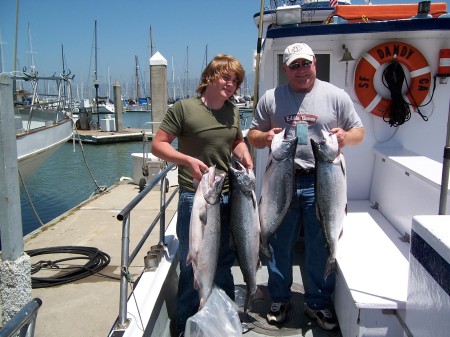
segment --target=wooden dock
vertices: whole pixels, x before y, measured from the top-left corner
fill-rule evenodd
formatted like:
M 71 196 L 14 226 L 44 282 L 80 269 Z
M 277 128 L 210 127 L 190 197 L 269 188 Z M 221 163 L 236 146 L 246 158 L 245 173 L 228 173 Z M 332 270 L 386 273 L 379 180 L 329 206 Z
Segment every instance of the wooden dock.
M 94 247 L 109 255 L 111 259 L 108 266 L 95 275 L 69 283 L 53 287 L 32 289 L 32 297 L 41 299 L 43 303 L 37 314 L 35 337 L 58 337 L 107 336 L 118 315 L 119 307 L 119 291 L 121 267 L 121 250 L 122 222 L 117 220 L 116 216 L 139 192 L 138 186 L 125 181 L 113 186 L 105 193 L 94 197 L 77 206 L 24 238 L 25 250 L 66 246 Z M 160 197 L 159 187 L 155 187 L 131 214 L 130 251 L 134 248 L 159 211 Z M 144 267 L 144 256 L 138 255 L 130 267 L 131 278 L 135 281 Z M 151 246 L 159 243 L 159 226 L 157 225 L 144 246 L 150 250 Z M 178 197 L 177 196 L 167 208 L 166 226 L 176 211 Z M 32 265 L 37 262 L 61 257 L 40 255 L 31 257 Z M 84 260 L 64 263 L 83 264 Z M 57 274 L 56 270 L 42 272 Z M 32 277 L 43 277 L 40 272 Z M 142 249 L 144 255 L 148 249 Z M 173 191 L 171 187 L 169 194 Z
M 97 144 L 116 143 L 120 142 L 143 141 L 143 129 L 125 128 L 120 132 L 112 131 L 90 130 L 78 130 L 75 134 L 75 139 L 81 139 L 82 143 Z M 148 137 L 148 141 L 152 139 L 154 135 L 146 130 L 146 136 Z

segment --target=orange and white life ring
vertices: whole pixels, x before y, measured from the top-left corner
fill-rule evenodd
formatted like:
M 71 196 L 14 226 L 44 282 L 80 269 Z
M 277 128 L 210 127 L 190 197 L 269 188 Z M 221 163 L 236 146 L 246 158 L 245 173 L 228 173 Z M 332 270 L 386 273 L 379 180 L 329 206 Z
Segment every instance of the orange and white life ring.
M 354 88 L 359 101 L 366 111 L 380 117 L 389 117 L 389 109 L 391 105 L 391 100 L 383 97 L 376 91 L 374 84 L 374 76 L 378 68 L 385 63 L 393 61 L 394 58 L 408 69 L 411 79 L 408 92 L 403 97 L 415 109 L 423 103 L 430 89 L 431 81 L 431 69 L 422 53 L 414 47 L 408 44 L 395 41 L 397 42 L 389 42 L 378 45 L 369 50 L 359 61 L 356 67 L 354 81 Z

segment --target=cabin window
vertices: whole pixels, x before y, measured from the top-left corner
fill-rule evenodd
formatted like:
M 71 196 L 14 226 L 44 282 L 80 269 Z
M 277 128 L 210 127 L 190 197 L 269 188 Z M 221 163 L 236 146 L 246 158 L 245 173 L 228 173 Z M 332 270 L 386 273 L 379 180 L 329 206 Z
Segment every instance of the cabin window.
M 317 64 L 317 77 L 321 80 L 329 82 L 330 80 L 330 54 L 316 54 Z M 278 85 L 282 85 L 287 83 L 287 80 L 285 74 L 282 70 L 283 60 L 283 56 L 281 53 L 278 57 Z

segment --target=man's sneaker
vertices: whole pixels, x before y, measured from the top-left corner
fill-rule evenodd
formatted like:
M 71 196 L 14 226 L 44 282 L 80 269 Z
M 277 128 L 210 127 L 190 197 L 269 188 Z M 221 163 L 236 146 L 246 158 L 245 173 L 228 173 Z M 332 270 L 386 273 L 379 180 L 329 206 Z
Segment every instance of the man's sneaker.
M 288 302 L 289 303 L 276 302 L 272 302 L 270 310 L 267 314 L 267 320 L 269 324 L 276 324 L 285 321 L 287 313 L 290 309 L 292 305 Z
M 308 307 L 305 302 L 305 313 L 311 318 L 316 320 L 319 326 L 323 329 L 327 330 L 331 330 L 337 327 L 338 325 L 336 318 L 333 314 L 329 309 L 319 309 L 315 310 Z

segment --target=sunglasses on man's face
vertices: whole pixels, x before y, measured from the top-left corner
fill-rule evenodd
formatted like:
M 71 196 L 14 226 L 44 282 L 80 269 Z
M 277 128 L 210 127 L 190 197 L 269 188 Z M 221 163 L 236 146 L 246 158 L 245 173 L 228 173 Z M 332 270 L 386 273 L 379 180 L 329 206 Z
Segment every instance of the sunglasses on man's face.
M 292 71 L 293 70 L 300 68 L 301 66 L 305 68 L 307 68 L 311 67 L 312 63 L 313 62 L 308 60 L 304 60 L 300 63 L 293 63 L 289 65 L 289 67 Z

